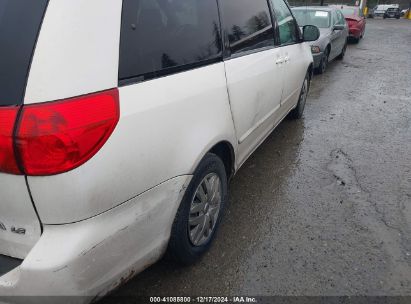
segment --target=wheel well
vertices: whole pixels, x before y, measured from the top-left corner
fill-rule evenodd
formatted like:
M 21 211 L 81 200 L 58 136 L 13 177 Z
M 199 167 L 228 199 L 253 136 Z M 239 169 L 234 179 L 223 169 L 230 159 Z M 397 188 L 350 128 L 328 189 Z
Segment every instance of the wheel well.
M 235 159 L 234 150 L 232 146 L 229 142 L 221 142 L 217 144 L 208 152 L 215 154 L 223 161 L 226 171 L 228 179 L 232 179 L 231 178 L 234 174 L 234 163 Z
M 329 43 L 326 48 L 327 48 L 329 53 L 327 54 L 330 54 L 331 50 L 331 46 Z
M 311 63 L 308 68 L 307 72 L 309 73 L 311 79 L 312 79 L 314 70 L 313 67 L 313 63 Z

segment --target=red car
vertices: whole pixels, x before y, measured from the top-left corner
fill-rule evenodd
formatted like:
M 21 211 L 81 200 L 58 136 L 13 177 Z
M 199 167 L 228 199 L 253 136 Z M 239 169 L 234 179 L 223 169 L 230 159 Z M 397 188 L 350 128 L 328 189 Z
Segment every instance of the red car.
M 365 31 L 366 24 L 366 20 L 362 11 L 360 7 L 354 6 L 341 6 L 338 8 L 340 8 L 348 24 L 349 28 L 349 37 L 357 43 L 358 43 L 361 38 L 363 38 Z

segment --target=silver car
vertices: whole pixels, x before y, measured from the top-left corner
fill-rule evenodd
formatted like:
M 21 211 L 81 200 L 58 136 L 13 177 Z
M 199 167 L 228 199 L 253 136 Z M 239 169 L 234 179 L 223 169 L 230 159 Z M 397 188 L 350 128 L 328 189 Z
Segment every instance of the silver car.
M 337 8 L 318 6 L 320 7 L 316 7 L 298 7 L 292 8 L 293 13 L 300 27 L 307 25 L 316 25 L 320 30 L 320 38 L 317 40 L 310 43 L 311 48 L 314 60 L 314 66 L 317 72 L 321 74 L 325 72 L 328 64 L 332 60 L 336 58 L 341 59 L 344 57 L 347 45 L 349 30 L 342 12 Z

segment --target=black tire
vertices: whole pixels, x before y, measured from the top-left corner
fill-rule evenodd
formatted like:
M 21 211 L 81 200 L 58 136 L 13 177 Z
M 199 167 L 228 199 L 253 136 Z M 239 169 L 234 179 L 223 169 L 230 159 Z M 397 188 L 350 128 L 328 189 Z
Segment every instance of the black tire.
M 316 70 L 316 72 L 319 74 L 324 74 L 327 68 L 329 57 L 329 48 L 327 47 L 323 54 L 322 58 L 321 59 L 320 64 Z
M 360 40 L 360 37 L 353 37 L 352 40 L 355 44 L 358 44 Z
M 341 52 L 337 57 L 338 60 L 342 60 L 344 57 L 346 52 L 347 46 L 347 41 L 346 41 L 344 46 Z
M 167 255 L 176 262 L 182 265 L 190 265 L 196 262 L 210 247 L 215 236 L 224 211 L 225 206 L 228 200 L 228 181 L 224 164 L 218 156 L 209 152 L 203 159 L 195 171 L 192 179 L 181 202 L 173 223 L 170 239 L 168 246 Z M 214 228 L 208 237 L 205 243 L 199 246 L 195 246 L 190 239 L 189 232 L 189 220 L 191 204 L 198 189 L 206 177 L 211 174 L 215 174 L 220 178 L 221 194 L 221 202 L 217 220 L 215 222 Z
M 300 93 L 299 101 L 298 102 L 296 108 L 291 111 L 289 115 L 290 118 L 294 119 L 298 119 L 302 118 L 305 107 L 307 97 L 310 87 L 311 73 L 307 72 L 306 76 L 303 83 Z

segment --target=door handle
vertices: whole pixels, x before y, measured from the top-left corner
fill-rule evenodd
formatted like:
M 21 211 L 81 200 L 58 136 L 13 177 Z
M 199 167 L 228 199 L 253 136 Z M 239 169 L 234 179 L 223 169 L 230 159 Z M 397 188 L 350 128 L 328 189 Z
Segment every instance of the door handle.
M 287 55 L 284 59 L 284 60 L 286 63 L 290 61 L 289 55 L 288 57 Z
M 277 65 L 280 64 L 284 63 L 284 59 L 285 58 L 281 57 L 277 59 L 276 62 Z

